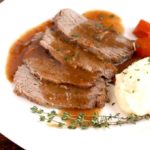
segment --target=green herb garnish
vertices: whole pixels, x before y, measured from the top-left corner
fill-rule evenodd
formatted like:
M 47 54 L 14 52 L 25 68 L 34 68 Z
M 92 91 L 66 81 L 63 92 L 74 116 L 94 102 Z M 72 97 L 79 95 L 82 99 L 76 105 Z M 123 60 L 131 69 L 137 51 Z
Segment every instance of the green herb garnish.
M 42 109 L 38 109 L 37 113 L 40 114 L 44 113 L 43 112 L 43 110 Z
M 104 27 L 102 24 L 98 23 L 96 23 L 95 26 L 100 29 L 103 29 Z
M 103 20 L 104 19 L 104 15 L 100 14 L 98 18 L 100 19 L 98 20 Z
M 32 113 L 37 113 L 38 112 L 38 108 L 35 106 L 34 105 L 31 109 Z
M 89 117 L 92 119 L 88 120 L 87 121 L 86 116 L 84 113 L 80 113 L 77 117 L 73 116 L 65 111 L 63 114 L 59 114 L 54 111 L 54 110 L 48 113 L 45 112 L 35 106 L 34 105 L 31 109 L 31 112 L 40 116 L 39 117 L 40 121 L 49 123 L 50 125 L 51 123 L 53 124 L 55 123 L 58 127 L 62 128 L 75 129 L 77 128 L 86 129 L 90 127 L 97 128 L 107 128 L 111 126 L 120 126 L 126 124 L 134 124 L 139 121 L 144 120 L 148 120 L 150 119 L 150 115 L 149 114 L 141 116 L 135 115 L 136 114 L 131 114 L 125 117 L 123 117 L 118 113 L 114 115 L 111 114 L 107 116 L 100 115 L 97 113 L 92 113 L 94 114 Z M 41 114 L 38 113 L 41 112 Z M 58 120 L 60 121 L 57 121 Z
M 108 30 L 114 31 L 113 25 L 111 25 L 107 28 L 105 29 Z
M 140 81 L 140 79 L 137 79 L 137 81 Z
M 69 119 L 70 119 L 70 115 L 66 112 L 65 111 L 61 117 L 62 120 L 65 121 Z
M 58 127 L 62 127 L 66 124 L 65 123 L 59 122 L 58 125 Z
M 45 121 L 46 119 L 46 118 L 44 115 L 40 115 L 40 121 Z
M 81 36 L 78 34 L 72 34 L 71 36 L 75 38 L 79 38 Z
M 57 48 L 56 51 L 61 51 L 61 49 L 59 48 Z
M 115 16 L 116 15 L 113 14 L 109 15 L 109 18 L 114 18 Z
M 72 58 L 72 56 L 64 56 L 64 60 L 67 61 L 71 60 Z
M 80 54 L 79 51 L 76 51 L 75 54 L 70 55 L 68 56 L 69 55 L 64 56 L 64 60 L 67 61 L 69 61 L 74 58 L 78 58 Z

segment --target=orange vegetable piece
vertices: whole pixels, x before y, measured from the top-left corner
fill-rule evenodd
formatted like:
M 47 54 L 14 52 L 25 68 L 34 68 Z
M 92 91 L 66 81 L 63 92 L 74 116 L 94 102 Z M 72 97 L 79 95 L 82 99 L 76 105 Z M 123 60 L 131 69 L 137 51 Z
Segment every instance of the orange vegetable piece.
M 137 54 L 141 57 L 146 57 L 150 56 L 150 37 L 148 38 L 140 38 L 136 40 L 135 45 L 136 43 L 136 48 Z
M 140 20 L 138 24 L 135 29 L 134 28 L 133 34 L 140 38 L 146 37 L 150 37 L 150 23 L 149 23 L 144 20 Z

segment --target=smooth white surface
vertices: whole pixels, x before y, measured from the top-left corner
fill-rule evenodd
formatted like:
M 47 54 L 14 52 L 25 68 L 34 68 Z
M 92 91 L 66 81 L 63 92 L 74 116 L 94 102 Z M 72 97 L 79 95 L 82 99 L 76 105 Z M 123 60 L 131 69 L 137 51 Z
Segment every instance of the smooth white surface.
M 134 63 L 124 70 L 121 73 L 116 75 L 116 79 L 114 91 L 116 99 L 117 102 L 122 110 L 128 114 L 133 113 L 137 115 L 141 115 L 150 114 L 150 102 L 149 98 L 150 82 L 150 70 L 149 57 L 145 58 L 144 58 Z
M 142 0 L 136 1 L 132 0 L 6 0 L 0 4 L 0 52 L 1 50 L 0 59 L 0 128 L 0 132 L 21 146 L 25 149 L 30 150 L 34 150 L 67 149 L 65 150 L 74 149 L 142 149 L 150 149 L 145 147 L 149 143 L 150 125 L 150 121 L 138 123 L 140 124 L 120 127 L 115 127 L 108 129 L 91 129 L 83 131 L 76 129 L 78 130 L 57 129 L 48 127 L 46 124 L 39 122 L 37 117 L 28 110 L 33 106 L 33 104 L 22 98 L 16 96 L 13 92 L 13 88 L 11 84 L 7 81 L 5 74 L 5 67 L 8 51 L 12 43 L 23 33 L 27 30 L 33 27 L 50 18 L 62 8 L 71 8 L 75 10 L 80 13 L 90 10 L 96 9 L 107 10 L 111 11 L 119 15 L 122 19 L 124 25 L 126 29 L 125 35 L 132 38 L 131 33 L 132 30 L 141 18 L 150 21 L 149 10 L 149 0 Z M 110 109 L 110 106 L 106 106 L 102 113 L 116 111 L 114 107 Z
M 114 89 L 116 100 L 122 110 L 128 114 L 133 113 L 137 115 L 141 115 L 150 114 L 150 92 L 150 66 L 149 57 L 145 58 L 144 58 L 134 63 L 124 70 L 119 74 L 116 75 L 116 80 L 115 84 Z

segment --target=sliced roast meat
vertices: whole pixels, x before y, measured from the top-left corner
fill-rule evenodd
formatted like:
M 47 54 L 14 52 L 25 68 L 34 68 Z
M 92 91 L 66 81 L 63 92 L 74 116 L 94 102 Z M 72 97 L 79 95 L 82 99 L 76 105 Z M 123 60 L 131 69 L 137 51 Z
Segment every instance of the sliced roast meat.
M 29 46 L 28 50 L 26 53 L 24 57 L 24 61 L 29 68 L 32 74 L 36 75 L 37 76 L 41 79 L 43 79 L 51 81 L 55 83 L 62 84 L 60 83 L 64 84 L 65 83 L 83 87 L 89 87 L 94 85 L 96 81 L 100 76 L 100 74 L 98 73 L 92 73 L 88 71 L 78 68 L 75 69 L 71 67 L 61 64 L 57 61 L 52 58 L 48 52 L 46 52 L 44 48 L 37 43 Z
M 83 16 L 78 14 L 74 11 L 70 9 L 62 9 L 64 10 L 60 10 L 53 19 L 54 23 L 58 28 L 58 30 L 59 30 L 65 34 L 65 35 L 70 36 L 70 33 L 73 29 L 74 31 L 74 28 L 81 24 L 85 23 L 85 22 L 89 20 Z
M 40 43 L 44 48 L 48 49 L 52 56 L 61 63 L 75 68 L 80 67 L 86 70 L 93 72 L 101 72 L 101 75 L 108 79 L 112 78 L 115 74 L 116 72 L 116 68 L 110 63 L 109 62 L 100 60 L 94 55 L 93 54 L 86 51 L 82 50 L 83 49 L 76 44 L 70 43 L 69 43 L 66 41 L 62 40 L 59 38 L 59 34 L 56 32 L 54 32 L 49 29 L 47 29 Z
M 14 82 L 15 86 L 14 91 L 17 95 L 23 96 L 36 103 L 41 105 L 48 106 L 48 102 L 43 96 L 41 93 L 40 88 L 39 88 L 41 84 L 39 79 L 38 79 L 33 75 L 31 74 L 29 69 L 28 69 L 26 65 L 21 65 L 23 66 L 20 66 L 16 72 L 15 76 L 14 77 Z
M 123 36 L 118 34 L 115 32 L 109 30 L 103 29 L 101 24 L 95 21 L 89 20 L 83 16 L 80 15 L 74 11 L 70 9 L 62 9 L 53 19 L 56 30 L 60 32 L 63 36 L 71 42 L 76 43 L 82 47 L 83 48 L 95 54 L 98 58 L 102 60 L 105 59 L 115 64 L 117 64 L 121 63 L 130 58 L 134 52 L 134 50 L 132 42 Z
M 102 78 L 98 81 L 97 81 L 95 86 L 90 88 L 79 88 L 74 86 L 68 85 L 61 85 L 57 84 L 47 81 L 41 81 L 33 75 L 30 72 L 26 65 L 23 65 L 19 67 L 17 72 L 16 73 L 14 78 L 15 88 L 14 90 L 17 95 L 23 96 L 34 102 L 48 107 L 63 108 L 72 108 L 85 109 L 89 109 L 97 107 L 103 107 L 105 103 L 107 97 L 106 96 L 105 83 Z

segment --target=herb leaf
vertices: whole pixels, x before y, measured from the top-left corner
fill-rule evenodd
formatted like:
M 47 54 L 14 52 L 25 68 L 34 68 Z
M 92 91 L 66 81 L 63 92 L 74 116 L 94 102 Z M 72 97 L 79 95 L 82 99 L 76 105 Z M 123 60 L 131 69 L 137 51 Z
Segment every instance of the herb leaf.
M 126 124 L 134 124 L 139 121 L 144 120 L 150 120 L 150 114 L 145 114 L 147 115 L 140 116 L 133 114 L 131 114 L 125 117 L 123 117 L 118 113 L 114 115 L 111 114 L 107 116 L 101 116 L 97 113 L 95 113 L 91 116 L 89 117 L 92 119 L 88 120 L 87 121 L 86 116 L 84 113 L 80 113 L 77 117 L 75 117 L 70 114 L 66 112 L 65 112 L 62 114 L 57 114 L 54 110 L 48 113 L 44 112 L 42 109 L 38 109 L 36 106 L 32 106 L 31 109 L 32 113 L 39 115 L 39 117 L 40 121 L 49 123 L 50 125 L 52 122 L 55 123 L 58 127 L 62 128 L 63 127 L 70 129 L 74 129 L 78 128 L 82 129 L 86 129 L 90 127 L 99 128 L 107 128 L 111 126 L 120 126 Z M 57 121 L 58 119 L 60 120 L 61 118 L 61 121 Z
M 100 14 L 99 16 L 99 20 L 103 20 L 104 19 L 104 15 Z
M 58 52 L 62 50 L 59 48 L 57 48 L 56 51 L 58 51 Z
M 45 119 L 46 119 L 44 115 L 40 115 L 40 121 L 45 121 Z
M 36 106 L 35 106 L 31 107 L 32 114 L 33 113 L 37 113 L 38 109 Z
M 64 60 L 67 61 L 71 60 L 72 58 L 72 56 L 66 56 L 68 55 L 64 56 Z
M 75 38 L 79 38 L 81 36 L 78 34 L 72 34 L 71 36 Z
M 64 112 L 61 118 L 64 122 L 65 121 L 69 119 L 70 117 L 70 115 L 66 112 Z
M 109 15 L 109 18 L 114 18 L 115 16 L 116 15 L 113 14 Z
M 95 26 L 96 27 L 100 29 L 103 29 L 104 27 L 102 24 L 98 23 L 96 23 Z

